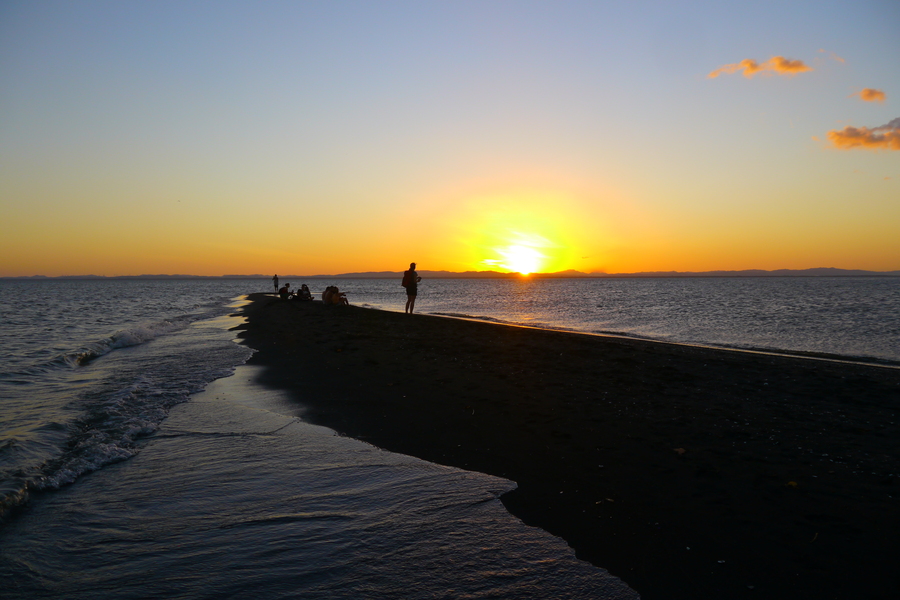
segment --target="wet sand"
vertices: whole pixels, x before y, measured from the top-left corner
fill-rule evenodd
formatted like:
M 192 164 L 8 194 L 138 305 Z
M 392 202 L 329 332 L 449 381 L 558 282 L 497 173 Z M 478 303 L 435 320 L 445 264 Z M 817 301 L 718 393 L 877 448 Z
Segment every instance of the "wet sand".
M 439 317 L 279 300 L 270 294 L 254 294 L 243 311 L 248 320 L 240 336 L 257 351 L 250 363 L 266 366 L 261 383 L 288 390 L 304 408 L 304 419 L 389 450 L 448 465 L 509 478 L 519 487 L 502 498 L 511 513 L 566 540 L 581 558 L 609 570 L 643 595 L 643 599 L 782 598 L 896 598 L 900 592 L 900 532 L 898 447 L 900 443 L 900 369 L 691 347 L 653 342 L 514 327 Z

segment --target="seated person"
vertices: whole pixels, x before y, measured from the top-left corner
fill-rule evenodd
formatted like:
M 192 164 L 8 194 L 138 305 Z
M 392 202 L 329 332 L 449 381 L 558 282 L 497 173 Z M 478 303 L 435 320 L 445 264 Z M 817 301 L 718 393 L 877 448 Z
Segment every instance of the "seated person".
M 340 292 L 338 286 L 328 286 L 323 294 L 323 301 L 325 304 L 336 305 L 350 305 L 346 297 L 345 293 Z
M 312 296 L 310 290 L 306 284 L 302 284 L 300 290 L 294 295 L 294 299 L 302 301 L 312 301 Z
M 279 294 L 280 298 L 285 300 L 290 298 L 291 293 L 289 289 L 291 284 L 287 283 L 283 287 L 279 289 Z

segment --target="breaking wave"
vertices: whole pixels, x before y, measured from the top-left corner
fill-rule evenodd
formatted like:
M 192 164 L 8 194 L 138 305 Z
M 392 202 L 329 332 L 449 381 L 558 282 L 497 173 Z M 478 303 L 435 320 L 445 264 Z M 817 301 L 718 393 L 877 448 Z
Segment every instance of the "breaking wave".
M 12 404 L 5 405 L 4 437 L 0 446 L 0 524 L 6 522 L 33 494 L 58 489 L 108 465 L 128 459 L 140 451 L 143 439 L 157 431 L 173 406 L 185 402 L 215 379 L 231 375 L 250 356 L 251 350 L 233 343 L 233 335 L 223 328 L 191 325 L 227 314 L 227 307 L 222 306 L 197 314 L 181 315 L 121 328 L 111 335 L 81 345 L 69 343 L 75 350 L 52 351 L 52 341 L 44 340 L 42 350 L 19 362 L 18 368 L 0 374 L 0 382 L 16 395 Z
M 115 350 L 139 345 L 156 338 L 161 335 L 182 329 L 187 326 L 189 322 L 170 321 L 169 320 L 118 331 L 107 338 L 93 342 L 78 350 L 71 353 L 64 354 L 60 357 L 61 361 L 70 366 L 82 366 Z

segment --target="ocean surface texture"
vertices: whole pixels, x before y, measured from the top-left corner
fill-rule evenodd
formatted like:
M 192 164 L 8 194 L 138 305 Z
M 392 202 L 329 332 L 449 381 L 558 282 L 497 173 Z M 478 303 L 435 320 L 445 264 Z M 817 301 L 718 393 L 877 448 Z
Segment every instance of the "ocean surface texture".
M 509 516 L 497 498 L 514 483 L 391 454 L 300 421 L 300 407 L 253 383 L 255 369 L 244 365 L 252 351 L 234 341 L 240 295 L 273 289 L 269 280 L 151 281 L 0 280 L 0 584 L 5 598 L 207 597 L 416 598 L 502 597 L 633 598 L 636 594 L 607 572 L 577 560 L 564 543 Z M 900 278 L 422 280 L 416 312 L 595 333 L 607 333 L 694 344 L 900 364 Z M 398 280 L 305 279 L 290 282 L 320 292 L 328 285 L 339 285 L 353 304 L 402 312 L 405 296 Z
M 900 278 L 761 277 L 747 278 L 504 279 L 424 280 L 418 285 L 417 312 L 479 318 L 532 326 L 605 334 L 613 334 L 682 343 L 779 352 L 824 355 L 900 363 Z M 403 310 L 403 291 L 398 280 L 350 280 L 327 283 L 315 280 L 307 284 L 313 289 L 336 283 L 353 303 L 394 310 Z

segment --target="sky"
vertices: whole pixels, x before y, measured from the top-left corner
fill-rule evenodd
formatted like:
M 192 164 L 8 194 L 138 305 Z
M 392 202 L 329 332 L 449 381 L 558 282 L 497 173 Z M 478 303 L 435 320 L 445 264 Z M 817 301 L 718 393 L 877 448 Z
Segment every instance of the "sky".
M 414 260 L 420 270 L 552 272 L 567 270 L 614 273 L 834 267 L 882 271 L 900 268 L 900 3 L 895 0 L 754 1 L 740 4 L 711 1 L 351 1 L 239 2 L 23 1 L 0 1 L 0 276 L 187 274 L 319 274 L 403 270 Z

